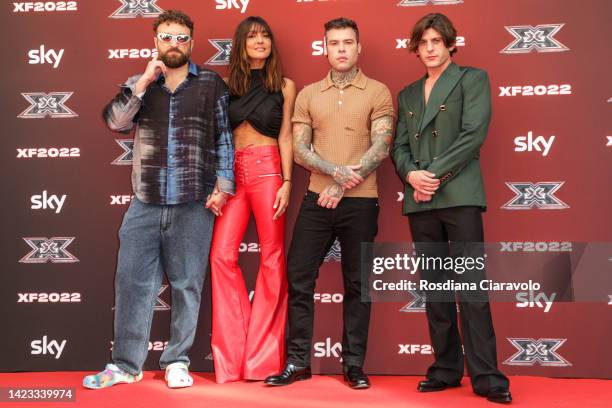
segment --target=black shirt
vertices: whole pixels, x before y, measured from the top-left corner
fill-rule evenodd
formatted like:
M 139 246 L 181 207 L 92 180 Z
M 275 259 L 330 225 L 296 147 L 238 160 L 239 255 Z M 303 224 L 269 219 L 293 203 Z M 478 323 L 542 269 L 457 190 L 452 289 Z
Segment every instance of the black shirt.
M 284 98 L 281 91 L 269 93 L 265 87 L 263 77 L 264 73 L 264 69 L 251 69 L 251 84 L 247 93 L 242 96 L 230 95 L 228 114 L 232 130 L 238 127 L 243 121 L 247 121 L 260 133 L 269 137 L 278 138 L 282 123 Z

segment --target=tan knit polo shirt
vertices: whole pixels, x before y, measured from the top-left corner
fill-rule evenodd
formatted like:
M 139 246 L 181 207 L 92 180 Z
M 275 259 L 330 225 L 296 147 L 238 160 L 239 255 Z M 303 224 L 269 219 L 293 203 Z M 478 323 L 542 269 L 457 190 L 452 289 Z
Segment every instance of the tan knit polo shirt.
M 331 70 L 324 80 L 306 86 L 297 96 L 292 123 L 306 123 L 313 128 L 312 144 L 315 152 L 324 160 L 337 165 L 358 165 L 361 158 L 371 145 L 371 121 L 384 116 L 395 116 L 390 90 L 383 84 L 365 76 L 360 69 L 350 85 L 341 90 L 334 86 L 331 77 Z M 344 197 L 377 197 L 376 171 L 372 171 L 361 184 L 345 192 Z M 328 185 L 334 181 L 330 175 L 311 172 L 309 190 L 319 193 Z

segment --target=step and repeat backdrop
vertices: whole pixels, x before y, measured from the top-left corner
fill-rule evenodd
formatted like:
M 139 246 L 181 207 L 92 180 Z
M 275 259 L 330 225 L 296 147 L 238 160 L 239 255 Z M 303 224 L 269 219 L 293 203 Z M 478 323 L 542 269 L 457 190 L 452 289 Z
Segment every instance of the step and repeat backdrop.
M 226 76 L 234 27 L 248 14 L 266 17 L 277 39 L 285 74 L 301 87 L 324 77 L 328 71 L 322 23 L 343 15 L 359 23 L 363 50 L 358 64 L 366 74 L 388 85 L 395 97 L 402 88 L 425 73 L 417 58 L 407 50 L 410 30 L 419 18 L 429 12 L 444 12 L 454 21 L 459 33 L 456 63 L 484 68 L 490 74 L 494 117 L 481 156 L 489 206 L 484 218 L 489 255 L 509 255 L 510 266 L 538 274 L 570 276 L 563 293 L 530 290 L 516 293 L 512 301 L 493 303 L 500 368 L 509 375 L 612 378 L 610 342 L 612 335 L 612 244 L 612 192 L 610 185 L 612 148 L 610 50 L 612 4 L 608 1 L 508 0 L 77 0 L 59 1 L 4 2 L 0 10 L 4 39 L 1 123 L 2 185 L 4 190 L 0 290 L 2 325 L 0 371 L 99 370 L 110 359 L 118 228 L 132 197 L 130 178 L 133 138 L 107 130 L 101 119 L 101 111 L 127 77 L 142 72 L 155 53 L 151 23 L 163 9 L 183 9 L 195 21 L 193 61 Z M 406 291 L 404 301 L 374 302 L 366 370 L 373 374 L 423 374 L 433 358 L 421 295 Z M 340 373 L 342 313 L 341 247 L 336 242 L 322 266 L 316 292 L 316 326 L 313 347 L 313 371 L 320 373 Z M 389 159 L 379 170 L 380 216 L 378 242 L 411 242 L 407 219 L 401 215 L 402 185 Z M 166 282 L 159 291 L 146 368 L 154 370 L 167 341 L 172 302 Z M 210 351 L 210 285 L 206 283 L 197 338 L 191 353 L 193 370 L 210 372 L 213 367 Z M 256 231 L 251 224 L 240 250 L 240 260 L 250 291 L 254 288 L 259 253 Z M 296 166 L 292 204 L 288 213 L 288 241 L 307 180 L 307 172 Z M 585 297 L 575 294 L 594 281 Z M 578 270 L 582 281 L 572 280 Z

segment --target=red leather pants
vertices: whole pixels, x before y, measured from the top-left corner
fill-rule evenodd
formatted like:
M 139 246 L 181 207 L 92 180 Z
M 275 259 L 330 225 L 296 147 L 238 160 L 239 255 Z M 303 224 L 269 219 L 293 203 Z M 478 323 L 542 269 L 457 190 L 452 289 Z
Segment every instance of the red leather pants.
M 260 380 L 281 370 L 284 364 L 285 354 L 284 342 L 287 305 L 287 290 L 284 241 L 285 215 L 273 222 L 275 196 L 282 183 L 279 151 L 277 146 L 257 146 L 235 150 L 236 194 L 229 199 L 223 210 L 223 214 L 215 223 L 210 257 L 212 289 L 212 344 L 216 381 L 221 383 L 243 379 Z M 251 305 L 238 260 L 239 249 L 252 211 L 254 215 L 261 249 L 259 268 L 253 301 Z

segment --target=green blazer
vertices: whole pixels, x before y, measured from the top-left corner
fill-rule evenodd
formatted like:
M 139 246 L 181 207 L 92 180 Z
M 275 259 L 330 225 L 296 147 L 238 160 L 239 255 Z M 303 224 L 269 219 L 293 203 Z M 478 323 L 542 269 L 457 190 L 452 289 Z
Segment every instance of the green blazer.
M 397 172 L 405 185 L 403 211 L 404 215 L 422 211 L 459 206 L 478 206 L 486 209 L 485 196 L 479 160 L 479 150 L 486 136 L 491 116 L 490 86 L 487 73 L 479 69 L 459 66 L 452 62 L 435 83 L 426 106 L 424 102 L 424 85 L 426 76 L 404 88 L 398 96 L 398 117 L 392 155 Z M 406 180 L 407 173 L 414 170 L 426 170 L 442 181 L 431 201 L 417 204 L 413 197 L 413 188 Z

